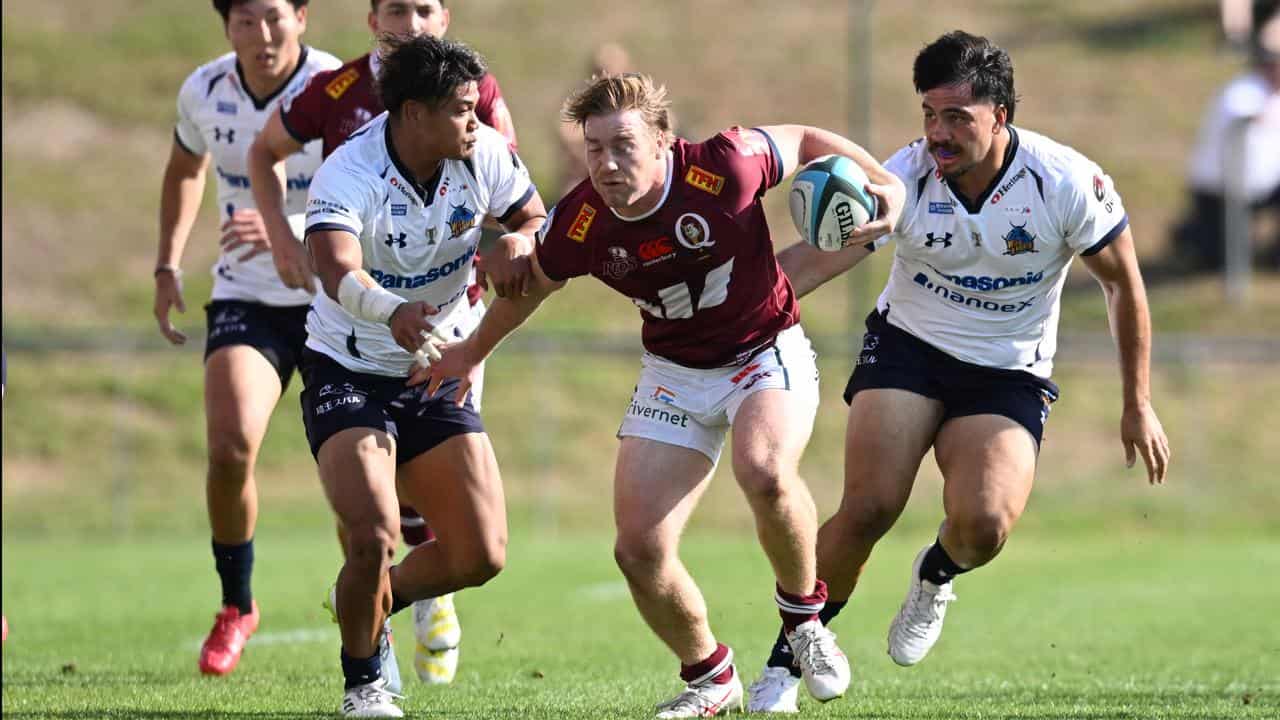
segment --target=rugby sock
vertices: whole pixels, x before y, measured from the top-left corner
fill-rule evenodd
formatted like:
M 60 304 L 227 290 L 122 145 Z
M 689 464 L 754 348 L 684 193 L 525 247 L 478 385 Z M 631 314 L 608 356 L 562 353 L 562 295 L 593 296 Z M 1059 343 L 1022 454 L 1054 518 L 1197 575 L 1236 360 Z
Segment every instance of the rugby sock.
M 848 600 L 839 601 L 828 599 L 823 608 L 819 613 L 819 618 L 825 627 L 833 620 L 847 604 Z
M 785 632 L 790 633 L 799 625 L 812 620 L 817 620 L 827 598 L 827 587 L 824 581 L 817 580 L 813 591 L 810 595 L 801 596 L 792 594 L 785 591 L 779 586 L 775 585 L 775 599 L 782 619 Z
M 343 649 L 340 656 L 345 682 L 344 689 L 348 690 L 355 687 L 373 682 L 381 678 L 382 674 L 381 660 L 379 654 L 375 651 L 373 655 L 367 658 L 352 658 Z
M 919 578 L 938 585 L 946 584 L 957 575 L 967 572 L 967 569 L 959 567 L 946 552 L 938 539 L 928 550 L 921 563 L 919 570 Z
M 215 540 L 211 541 L 216 570 L 221 580 L 222 594 L 222 605 L 235 605 L 243 615 L 251 614 L 253 607 L 251 585 L 251 579 L 254 557 L 253 538 L 245 543 L 237 545 L 222 545 Z
M 412 507 L 401 504 L 400 509 L 401 531 L 405 544 L 411 548 L 436 539 L 436 537 L 420 514 Z
M 728 646 L 718 643 L 714 652 L 704 660 L 694 664 L 681 666 L 680 676 L 686 683 L 691 685 L 704 683 L 709 681 L 718 684 L 724 684 L 730 682 L 733 677 L 733 652 Z

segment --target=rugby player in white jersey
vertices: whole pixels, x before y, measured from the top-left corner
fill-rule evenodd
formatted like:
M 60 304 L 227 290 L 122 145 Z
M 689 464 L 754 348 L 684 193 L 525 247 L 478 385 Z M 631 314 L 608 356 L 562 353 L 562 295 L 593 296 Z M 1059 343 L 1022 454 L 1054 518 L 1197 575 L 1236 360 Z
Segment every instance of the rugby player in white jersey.
M 310 187 L 305 237 L 323 287 L 308 318 L 302 402 L 308 437 L 330 503 L 348 534 L 348 553 L 335 588 L 346 690 L 341 711 L 347 716 L 398 717 L 402 714 L 382 677 L 375 635 L 386 617 L 415 601 L 487 582 L 504 567 L 507 532 L 503 494 L 496 458 L 479 416 L 480 387 L 459 398 L 457 382 L 432 398 L 405 384 L 420 355 L 431 356 L 437 342 L 467 337 L 479 319 L 467 299 L 483 218 L 490 214 L 527 246 L 547 215 L 526 170 L 500 133 L 476 121 L 477 83 L 485 74 L 483 59 L 464 45 L 426 35 L 391 41 L 383 56 L 377 84 L 386 111 L 363 127 L 327 159 Z M 409 503 L 422 509 L 438 540 L 415 547 L 396 567 L 391 565 L 399 532 L 397 489 Z
M 1077 254 L 1102 286 L 1119 352 L 1124 395 L 1119 437 L 1129 464 L 1141 455 L 1151 484 L 1164 482 L 1169 456 L 1168 441 L 1150 402 L 1149 369 L 1151 330 L 1146 297 L 1125 210 L 1109 176 L 1082 154 L 1012 123 L 1016 100 L 1010 56 L 985 39 L 957 31 L 944 35 L 917 54 L 913 84 L 921 95 L 925 136 L 897 152 L 885 165 L 907 185 L 907 204 L 895 233 L 874 243 L 897 242 L 889 280 L 868 320 L 861 353 L 844 395 L 849 404 L 844 495 L 839 511 L 821 527 L 818 538 L 818 574 L 828 584 L 830 597 L 820 617 L 828 623 L 847 602 L 876 541 L 890 529 L 906 505 L 921 459 L 932 446 L 944 480 L 944 518 L 935 541 L 920 551 L 911 567 L 908 594 L 888 633 L 888 654 L 904 667 L 921 661 L 939 637 L 955 576 L 990 562 L 1002 548 L 1031 491 L 1043 427 L 1059 389 L 1050 381 L 1063 283 L 1070 263 Z M 875 246 L 824 254 L 802 244 L 781 252 L 781 263 L 801 295 L 864 258 Z M 780 642 L 752 691 L 751 711 L 796 711 L 796 683 L 786 642 Z
M 245 162 L 245 151 L 281 100 L 301 91 L 313 73 L 340 66 L 338 58 L 300 44 L 307 20 L 307 0 L 214 0 L 232 51 L 196 69 L 183 84 L 177 101 L 178 119 L 162 186 L 154 310 L 161 332 L 174 345 L 184 344 L 187 337 L 172 324 L 170 310 L 185 312 L 179 264 L 199 208 L 211 157 L 216 177 L 223 250 L 215 266 L 212 300 L 206 307 L 208 331 L 205 350 L 205 404 L 208 451 L 206 493 L 215 562 L 222 586 L 222 608 L 200 652 L 199 667 L 204 674 L 224 675 L 235 669 L 246 641 L 259 625 L 259 613 L 251 592 L 257 500 L 254 464 L 272 411 L 298 363 L 310 293 L 283 285 L 268 254 L 258 254 L 248 245 L 265 232 L 253 202 Z M 319 142 L 287 160 L 288 208 L 297 232 L 301 230 L 306 188 L 320 161 Z

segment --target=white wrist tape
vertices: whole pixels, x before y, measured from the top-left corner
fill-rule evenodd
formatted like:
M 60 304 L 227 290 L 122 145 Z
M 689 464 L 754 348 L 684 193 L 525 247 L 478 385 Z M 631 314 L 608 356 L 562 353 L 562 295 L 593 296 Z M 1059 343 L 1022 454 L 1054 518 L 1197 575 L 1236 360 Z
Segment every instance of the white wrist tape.
M 371 322 L 386 324 L 394 312 L 405 300 L 379 286 L 368 273 L 361 269 L 348 272 L 341 280 L 338 287 L 338 300 L 340 305 L 355 317 Z
M 415 352 L 415 358 L 419 366 L 426 367 L 442 358 L 442 354 L 438 348 L 439 345 L 453 342 L 436 328 L 432 328 L 430 333 L 423 331 L 422 336 L 424 340 L 423 345 Z

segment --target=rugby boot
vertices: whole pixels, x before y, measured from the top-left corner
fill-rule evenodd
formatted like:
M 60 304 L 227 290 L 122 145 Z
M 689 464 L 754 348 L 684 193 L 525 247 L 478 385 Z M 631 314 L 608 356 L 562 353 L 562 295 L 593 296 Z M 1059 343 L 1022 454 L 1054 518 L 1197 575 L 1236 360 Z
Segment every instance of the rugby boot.
M 899 611 L 891 624 L 888 635 L 888 652 L 894 662 L 902 666 L 910 666 L 922 661 L 939 638 L 949 603 L 956 599 L 951 581 L 939 585 L 920 578 L 919 568 L 929 548 L 925 546 L 916 557 L 911 569 L 911 580 L 907 595 Z
M 789 668 L 766 666 L 760 676 L 748 689 L 748 698 L 747 713 L 798 713 L 798 694 L 801 678 L 794 676 Z
M 243 615 L 237 606 L 227 605 L 216 615 L 213 627 L 202 645 L 198 662 L 200 671 L 207 675 L 227 675 L 235 669 L 241 657 L 245 644 L 259 626 L 260 615 L 257 603 L 254 600 L 251 613 Z
M 742 684 L 735 667 L 731 666 L 733 675 L 728 683 L 716 683 L 709 679 L 699 683 L 689 683 L 681 693 L 671 700 L 658 705 L 656 717 L 660 720 L 671 718 L 699 718 L 712 717 L 742 711 L 744 693 Z
M 812 696 L 823 703 L 842 696 L 850 685 L 851 673 L 848 659 L 836 644 L 836 635 L 817 620 L 811 620 L 797 626 L 793 632 L 787 634 L 787 639 L 793 651 L 796 663 L 800 668 L 806 686 Z
M 413 602 L 413 611 L 415 638 L 414 668 L 421 682 L 431 684 L 447 684 L 452 682 L 456 676 L 459 657 L 460 625 L 454 604 L 453 592 L 439 597 Z
M 397 699 L 401 699 L 401 696 L 388 690 L 385 678 L 381 678 L 373 682 L 351 688 L 345 691 L 341 709 L 343 717 L 364 718 L 397 718 L 404 717 L 404 711 L 393 702 Z

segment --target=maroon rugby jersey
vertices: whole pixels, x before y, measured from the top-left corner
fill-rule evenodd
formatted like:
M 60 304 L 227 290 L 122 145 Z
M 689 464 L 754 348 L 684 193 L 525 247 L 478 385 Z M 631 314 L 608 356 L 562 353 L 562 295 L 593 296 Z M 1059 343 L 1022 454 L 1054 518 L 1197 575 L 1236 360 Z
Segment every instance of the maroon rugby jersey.
M 782 180 L 781 160 L 771 139 L 761 131 L 733 127 L 698 145 L 677 139 L 673 146 L 666 195 L 660 205 L 643 219 L 622 220 L 609 209 L 587 179 L 561 199 L 540 235 L 536 253 L 544 272 L 554 281 L 590 274 L 631 299 L 641 309 L 643 344 L 649 352 L 691 368 L 711 368 L 741 363 L 772 342 L 778 333 L 798 322 L 799 310 L 791 284 L 777 264 L 761 199 L 765 191 Z
M 282 108 L 281 118 L 285 128 L 302 145 L 317 138 L 323 138 L 323 156 L 327 157 L 352 133 L 384 110 L 380 99 L 374 91 L 374 77 L 370 54 L 366 54 L 334 70 L 316 73 L 303 91 Z M 517 148 L 514 126 L 497 82 L 492 74 L 486 74 L 478 83 L 480 96 L 475 111 L 479 120 L 502 133 L 513 150 Z

